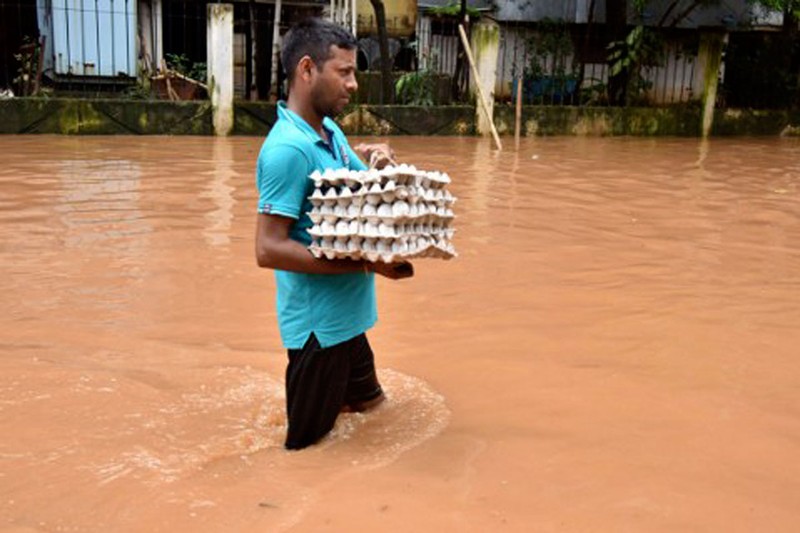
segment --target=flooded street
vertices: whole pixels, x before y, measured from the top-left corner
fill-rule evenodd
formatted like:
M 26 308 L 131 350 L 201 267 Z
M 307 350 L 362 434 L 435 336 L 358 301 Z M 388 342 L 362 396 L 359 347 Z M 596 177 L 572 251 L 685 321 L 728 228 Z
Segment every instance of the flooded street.
M 520 151 L 494 152 L 488 140 L 469 138 L 391 138 L 400 161 L 449 172 L 458 198 L 454 261 L 419 260 L 413 280 L 378 283 L 379 323 L 369 335 L 389 400 L 371 415 L 342 414 L 331 437 L 299 454 L 283 451 L 285 352 L 276 327 L 273 275 L 254 264 L 255 160 L 262 140 L 257 138 L 0 136 L 0 367 L 0 531 L 474 531 L 797 531 L 800 526 L 800 145 L 799 139 L 681 139 L 525 138 Z

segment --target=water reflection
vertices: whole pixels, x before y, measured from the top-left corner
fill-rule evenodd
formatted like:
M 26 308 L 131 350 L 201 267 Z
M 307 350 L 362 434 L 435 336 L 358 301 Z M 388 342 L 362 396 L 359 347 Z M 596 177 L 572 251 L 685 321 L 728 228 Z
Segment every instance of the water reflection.
M 233 197 L 234 187 L 230 185 L 231 181 L 240 175 L 234 168 L 233 151 L 233 146 L 231 138 L 217 138 L 213 140 L 210 178 L 201 196 L 212 200 L 215 208 L 204 214 L 207 222 L 203 232 L 204 237 L 210 246 L 224 246 L 230 244 L 230 232 L 235 202 Z
M 127 160 L 87 159 L 61 160 L 56 167 L 56 172 L 61 184 L 61 199 L 54 208 L 66 229 L 63 235 L 64 245 L 70 248 L 82 248 L 103 254 L 139 255 L 147 244 L 146 235 L 153 230 L 139 208 L 141 179 L 140 163 Z

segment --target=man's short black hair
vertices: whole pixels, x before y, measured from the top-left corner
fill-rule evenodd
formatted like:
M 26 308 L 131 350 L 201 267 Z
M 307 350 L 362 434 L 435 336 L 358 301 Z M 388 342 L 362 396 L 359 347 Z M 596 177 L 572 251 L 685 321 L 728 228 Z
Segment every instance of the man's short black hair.
M 348 30 L 334 23 L 318 18 L 309 18 L 293 26 L 284 37 L 281 55 L 281 61 L 290 85 L 293 79 L 296 67 L 303 56 L 308 55 L 320 70 L 324 64 L 330 57 L 330 47 L 335 46 L 349 50 L 355 49 L 357 45 L 355 38 Z

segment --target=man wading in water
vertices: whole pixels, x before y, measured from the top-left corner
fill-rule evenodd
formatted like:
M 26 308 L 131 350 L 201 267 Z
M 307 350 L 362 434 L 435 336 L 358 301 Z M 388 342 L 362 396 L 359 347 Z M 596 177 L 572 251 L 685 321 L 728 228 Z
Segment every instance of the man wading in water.
M 286 379 L 288 430 L 285 446 L 289 449 L 299 449 L 313 444 L 330 431 L 339 413 L 346 410 L 363 411 L 380 403 L 384 396 L 375 372 L 373 355 L 365 333 L 377 320 L 374 273 L 393 279 L 412 277 L 414 268 L 407 262 L 390 264 L 345 260 L 315 259 L 307 249 L 311 239 L 306 230 L 312 225 L 307 213 L 311 207 L 308 197 L 313 190 L 313 182 L 307 177 L 315 170 L 346 168 L 359 171 L 367 168 L 349 145 L 345 136 L 331 118 L 342 112 L 356 88 L 356 41 L 348 31 L 331 23 L 317 19 L 310 19 L 293 27 L 284 38 L 281 58 L 289 84 L 288 101 L 278 103 L 278 118 L 262 147 L 257 164 L 257 183 L 259 194 L 256 249 L 258 266 L 275 269 L 278 319 L 282 342 L 289 352 Z M 367 160 L 379 160 L 385 165 L 392 157 L 387 145 L 359 145 L 355 149 Z

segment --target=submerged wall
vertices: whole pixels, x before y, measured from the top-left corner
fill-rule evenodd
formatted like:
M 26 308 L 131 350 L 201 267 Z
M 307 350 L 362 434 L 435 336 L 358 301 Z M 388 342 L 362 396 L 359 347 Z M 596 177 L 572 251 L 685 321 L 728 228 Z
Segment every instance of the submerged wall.
M 0 133 L 105 134 L 142 134 L 209 135 L 213 133 L 210 102 L 204 101 L 169 102 L 144 100 L 41 98 L 15 98 L 0 101 Z M 522 117 L 522 135 L 624 135 L 647 136 L 700 136 L 702 113 L 699 107 L 639 108 L 542 106 L 525 106 Z M 337 120 L 349 135 L 475 135 L 475 108 L 471 106 L 450 106 L 430 107 L 361 105 L 351 107 Z M 735 110 L 716 110 L 712 135 L 776 135 L 798 131 L 800 124 L 800 112 Z M 275 121 L 275 105 L 257 102 L 237 102 L 234 107 L 233 133 L 240 135 L 265 135 Z M 497 105 L 494 112 L 497 128 L 501 135 L 514 135 L 514 107 Z
M 104 134 L 175 134 L 208 135 L 213 134 L 211 102 L 181 102 L 105 99 L 31 98 L 0 99 L 0 133 Z

